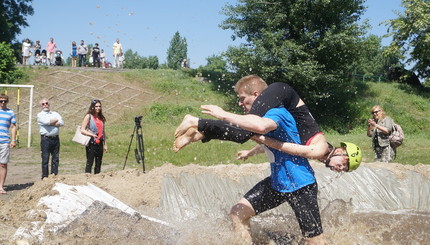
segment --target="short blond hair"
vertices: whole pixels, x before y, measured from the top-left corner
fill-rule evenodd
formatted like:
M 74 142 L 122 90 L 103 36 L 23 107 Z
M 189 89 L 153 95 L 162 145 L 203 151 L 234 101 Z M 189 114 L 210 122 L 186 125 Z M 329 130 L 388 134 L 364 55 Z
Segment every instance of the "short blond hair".
M 386 116 L 384 109 L 383 110 L 382 106 L 378 105 L 374 105 L 371 110 L 371 112 L 372 112 L 377 109 L 380 110 L 381 116 L 381 118 L 385 118 Z
M 252 94 L 255 90 L 256 91 L 260 93 L 265 90 L 268 86 L 266 82 L 260 77 L 256 75 L 250 75 L 243 77 L 236 83 L 234 91 L 238 94 L 240 90 L 244 90 L 243 91 L 248 94 Z

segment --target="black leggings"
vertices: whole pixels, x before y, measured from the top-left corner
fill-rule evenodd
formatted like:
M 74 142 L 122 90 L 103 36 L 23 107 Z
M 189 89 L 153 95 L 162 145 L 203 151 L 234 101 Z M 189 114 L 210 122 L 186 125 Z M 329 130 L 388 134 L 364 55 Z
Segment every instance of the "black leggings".
M 95 163 L 94 172 L 94 174 L 97 174 L 101 172 L 101 168 L 103 155 L 103 149 L 104 151 L 103 144 L 105 142 L 101 141 L 98 145 L 94 142 L 94 138 L 92 137 L 89 143 L 86 147 L 86 156 L 87 160 L 86 162 L 85 173 L 91 173 L 93 164 Z
M 320 132 L 319 126 L 317 124 L 306 105 L 296 107 L 299 102 L 300 98 L 296 91 L 292 87 L 285 83 L 278 82 L 269 85 L 254 102 L 249 113 L 260 116 L 260 117 L 264 116 L 269 109 L 276 108 L 281 106 L 287 109 L 292 115 L 296 122 L 297 128 L 301 139 L 301 143 L 305 145 L 311 137 Z M 238 143 L 243 143 L 249 140 L 255 133 L 240 128 L 222 120 L 199 119 L 198 126 L 198 130 L 205 135 L 202 142 L 207 142 L 212 139 L 216 139 L 232 141 Z

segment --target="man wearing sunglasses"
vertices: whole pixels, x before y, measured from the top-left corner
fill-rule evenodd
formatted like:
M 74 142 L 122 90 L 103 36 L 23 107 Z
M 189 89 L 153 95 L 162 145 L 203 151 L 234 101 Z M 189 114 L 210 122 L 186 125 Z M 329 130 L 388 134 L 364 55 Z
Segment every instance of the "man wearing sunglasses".
M 0 194 L 7 194 L 4 188 L 4 184 L 6 179 L 7 171 L 7 165 L 9 161 L 10 157 L 10 148 L 16 147 L 16 121 L 15 116 L 13 110 L 6 107 L 9 101 L 9 97 L 4 94 L 0 94 L 0 107 L 1 105 L 0 114 Z M 9 129 L 11 133 L 11 138 L 9 135 Z
M 41 135 L 41 142 L 42 172 L 42 179 L 49 177 L 49 159 L 51 155 L 51 174 L 58 175 L 59 157 L 60 144 L 59 133 L 59 128 L 64 125 L 62 118 L 59 113 L 50 110 L 50 105 L 49 100 L 45 98 L 40 101 L 42 111 L 37 114 L 37 122 L 39 126 L 39 131 Z

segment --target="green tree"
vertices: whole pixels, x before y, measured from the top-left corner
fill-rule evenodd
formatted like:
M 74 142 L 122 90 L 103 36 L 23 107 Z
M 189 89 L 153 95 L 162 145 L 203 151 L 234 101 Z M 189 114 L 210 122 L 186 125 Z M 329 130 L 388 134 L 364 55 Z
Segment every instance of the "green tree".
M 230 29 L 234 31 L 234 38 L 239 37 L 247 42 L 237 47 L 230 47 L 226 54 L 232 69 L 239 77 L 252 73 L 260 75 L 268 82 L 287 82 L 297 89 L 320 122 L 328 124 L 337 129 L 343 129 L 356 118 L 353 100 L 356 96 L 357 88 L 353 82 L 353 64 L 358 55 L 360 37 L 364 34 L 364 28 L 359 25 L 357 21 L 364 10 L 364 0 L 333 0 L 329 1 L 321 0 L 269 0 L 265 1 L 247 0 L 239 0 L 238 5 L 227 5 L 222 12 L 228 17 L 220 26 L 225 29 Z
M 5 1 L 1 0 L 0 3 L 0 42 L 12 43 L 15 39 L 17 35 L 21 33 L 21 27 L 25 27 L 29 25 L 28 24 L 26 18 L 27 15 L 33 15 L 34 12 L 31 4 L 32 0 L 11 0 Z
M 177 31 L 172 38 L 171 43 L 170 41 L 170 46 L 167 52 L 167 64 L 168 68 L 175 69 L 179 69 L 181 65 L 181 61 L 184 59 L 187 59 L 187 43 L 186 38 L 182 38 L 179 33 L 178 31 Z
M 0 83 L 3 84 L 7 84 L 12 83 L 17 79 L 21 77 L 22 77 L 22 73 L 15 68 L 15 62 L 14 51 L 11 46 L 12 45 L 5 43 L 7 42 L 0 42 Z
M 395 19 L 389 20 L 386 22 L 389 27 L 389 34 L 386 36 L 392 36 L 393 40 L 387 52 L 392 53 L 401 52 L 407 63 L 414 64 L 413 71 L 417 72 L 418 76 L 422 78 L 428 79 L 430 75 L 430 25 L 430 1 L 424 0 L 402 0 L 402 5 L 405 9 L 405 13 L 397 13 L 398 17 Z
M 387 48 L 387 47 L 382 46 L 381 42 L 382 38 L 375 35 L 370 35 L 362 39 L 360 43 L 361 48 L 359 51 L 359 55 L 358 59 L 354 63 L 354 73 L 361 76 L 365 76 L 367 81 L 369 79 L 378 81 L 382 80 L 384 81 L 388 80 L 388 75 L 391 69 L 395 67 L 404 67 L 400 62 L 401 56 L 399 53 L 395 54 L 388 54 L 384 52 Z
M 139 54 L 137 52 L 133 52 L 131 49 L 128 49 L 124 54 L 124 62 L 125 60 L 124 68 L 131 69 L 142 69 L 143 67 L 143 61 Z
M 147 63 L 147 67 L 151 69 L 158 69 L 159 65 L 159 60 L 157 56 L 148 56 Z
M 158 57 L 156 56 L 142 57 L 136 52 L 134 52 L 130 49 L 124 53 L 125 62 L 124 67 L 130 69 L 142 69 L 147 68 L 154 69 L 158 69 L 159 64 Z

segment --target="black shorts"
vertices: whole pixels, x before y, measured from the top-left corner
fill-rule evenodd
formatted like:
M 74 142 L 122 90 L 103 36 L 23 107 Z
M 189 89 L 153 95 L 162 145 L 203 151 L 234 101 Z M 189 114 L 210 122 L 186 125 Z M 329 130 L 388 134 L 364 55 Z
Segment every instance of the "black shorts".
M 243 197 L 249 201 L 257 214 L 274 208 L 285 202 L 288 202 L 292 208 L 299 223 L 303 236 L 309 238 L 317 236 L 323 233 L 318 204 L 317 199 L 318 188 L 316 182 L 306 186 L 294 192 L 284 193 L 279 192 L 273 189 L 270 183 L 270 177 L 268 177 L 258 183 L 249 191 Z

